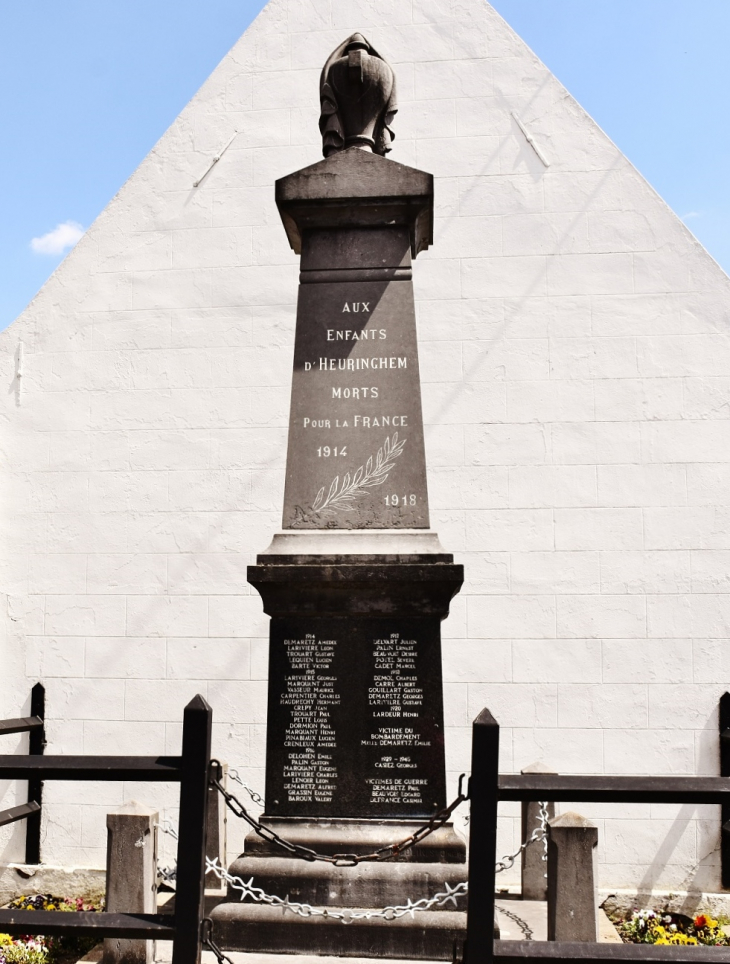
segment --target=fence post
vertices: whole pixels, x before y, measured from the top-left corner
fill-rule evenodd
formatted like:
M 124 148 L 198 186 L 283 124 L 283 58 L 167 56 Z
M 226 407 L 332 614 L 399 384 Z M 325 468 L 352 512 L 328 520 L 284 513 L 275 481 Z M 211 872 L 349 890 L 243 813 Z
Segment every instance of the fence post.
M 545 855 L 545 844 L 540 840 L 526 847 L 522 852 L 521 863 L 521 895 L 523 900 L 547 901 L 547 861 L 543 859 Z M 535 831 L 541 828 L 540 813 L 540 802 L 523 800 L 521 804 L 521 840 L 527 841 Z M 541 763 L 535 763 L 521 770 L 521 774 L 547 774 L 556 773 Z M 547 807 L 548 821 L 555 817 L 555 804 L 548 801 Z
M 598 837 L 598 831 L 595 825 L 577 813 L 568 812 L 550 821 L 548 841 L 548 905 L 547 910 L 548 940 L 562 942 L 596 942 L 598 938 L 598 923 L 594 858 Z
M 720 697 L 719 709 L 720 775 L 724 777 L 730 777 L 730 693 L 726 692 Z M 722 803 L 721 808 L 721 872 L 723 888 L 730 888 L 730 803 Z
M 115 812 L 107 814 L 106 911 L 113 912 L 154 914 L 157 910 L 156 885 L 157 861 L 157 834 L 158 813 L 131 800 Z M 104 942 L 103 964 L 145 964 L 152 961 L 152 942 L 141 939 L 107 938 Z
M 29 731 L 29 755 L 43 755 L 46 743 L 45 738 L 45 687 L 39 682 L 34 685 L 31 692 L 30 716 L 41 718 L 44 724 L 43 728 Z M 41 809 L 26 818 L 26 837 L 25 864 L 40 864 L 41 816 Z M 36 802 L 40 808 L 42 804 L 43 782 L 39 777 L 33 777 L 28 782 L 28 802 Z
M 202 922 L 204 915 L 204 884 L 208 791 L 211 744 L 212 710 L 203 697 L 197 694 L 184 709 L 182 747 L 182 780 L 181 784 L 175 915 L 176 935 L 173 943 L 172 964 L 199 964 L 200 960 Z
M 468 876 L 467 930 L 464 951 L 464 962 L 470 964 L 491 964 L 494 953 L 495 879 L 498 791 L 499 761 L 499 724 L 485 707 L 474 721 L 472 731 L 472 759 L 469 785 L 470 807 L 470 830 Z

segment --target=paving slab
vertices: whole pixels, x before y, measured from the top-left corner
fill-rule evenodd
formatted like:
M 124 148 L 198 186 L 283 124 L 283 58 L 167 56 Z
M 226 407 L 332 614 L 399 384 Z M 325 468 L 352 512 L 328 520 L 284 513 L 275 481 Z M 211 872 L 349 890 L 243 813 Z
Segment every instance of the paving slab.
M 495 903 L 502 940 L 528 940 L 543 941 L 547 940 L 547 903 L 542 901 L 526 901 L 511 899 L 497 899 Z M 598 916 L 599 943 L 623 943 L 620 935 L 604 911 L 599 907 Z
M 604 943 L 624 943 L 617 929 L 611 921 L 603 909 L 599 907 L 598 916 L 598 920 L 599 942 Z
M 500 940 L 524 940 L 547 941 L 547 904 L 543 901 L 504 899 L 496 899 L 495 904 L 500 932 Z

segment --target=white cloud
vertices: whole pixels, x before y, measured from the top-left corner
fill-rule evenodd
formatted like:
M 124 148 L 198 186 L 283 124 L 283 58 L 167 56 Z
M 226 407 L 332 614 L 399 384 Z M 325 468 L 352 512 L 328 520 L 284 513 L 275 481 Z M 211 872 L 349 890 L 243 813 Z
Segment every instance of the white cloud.
M 695 211 L 691 211 L 683 215 L 681 219 L 686 222 L 686 221 L 702 217 L 702 212 Z
M 70 220 L 62 224 L 57 225 L 53 230 L 40 237 L 32 238 L 30 245 L 31 249 L 38 254 L 46 254 L 55 255 L 62 254 L 74 247 L 84 233 L 84 228 L 77 222 Z

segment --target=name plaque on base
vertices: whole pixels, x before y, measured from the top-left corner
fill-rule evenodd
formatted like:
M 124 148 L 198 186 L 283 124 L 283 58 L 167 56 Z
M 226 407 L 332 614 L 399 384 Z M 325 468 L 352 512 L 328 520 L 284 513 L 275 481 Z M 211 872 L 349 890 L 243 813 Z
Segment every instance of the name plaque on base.
M 267 814 L 279 816 L 312 816 L 390 818 L 428 816 L 445 805 L 443 754 L 443 720 L 438 623 L 431 619 L 297 618 L 272 620 L 270 641 L 268 753 L 266 785 Z

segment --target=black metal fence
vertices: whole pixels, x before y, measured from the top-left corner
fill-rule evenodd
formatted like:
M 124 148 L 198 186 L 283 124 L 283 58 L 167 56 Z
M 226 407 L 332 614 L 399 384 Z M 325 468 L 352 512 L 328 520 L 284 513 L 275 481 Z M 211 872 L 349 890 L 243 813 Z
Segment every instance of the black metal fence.
M 211 745 L 212 710 L 199 694 L 185 707 L 183 720 L 182 755 L 178 757 L 77 756 L 0 755 L 0 779 L 29 780 L 29 787 L 39 787 L 42 780 L 180 782 L 180 806 L 175 915 L 74 912 L 63 913 L 38 911 L 0 910 L 0 931 L 14 935 L 29 934 L 95 936 L 100 940 L 109 937 L 173 941 L 172 964 L 197 964 L 200 960 L 204 905 L 205 846 Z M 0 730 L 4 732 L 21 732 L 37 725 L 30 719 L 10 722 L 24 724 L 21 728 Z M 40 814 L 40 802 L 31 812 Z
M 39 775 L 28 780 L 27 802 L 0 812 L 0 827 L 22 820 L 26 820 L 26 837 L 25 860 L 26 864 L 40 864 L 40 842 L 42 795 L 43 784 Z M 32 687 L 30 717 L 11 719 L 0 721 L 0 736 L 29 732 L 29 755 L 42 757 L 45 747 L 45 688 L 40 682 Z
M 723 962 L 730 962 L 730 947 L 662 946 L 643 944 L 617 944 L 501 941 L 494 939 L 495 881 L 497 810 L 500 801 L 539 801 L 572 802 L 721 804 L 724 819 L 730 805 L 730 783 L 725 772 L 719 777 L 568 776 L 556 774 L 499 774 L 499 724 L 485 708 L 474 721 L 470 789 L 471 808 L 469 856 L 469 882 L 466 940 L 463 957 L 464 964 L 489 964 L 496 959 L 502 964 L 511 964 L 530 959 L 558 961 L 620 961 Z M 724 734 L 730 724 L 730 696 L 725 694 L 721 708 L 722 753 L 729 754 L 728 739 Z M 730 759 L 725 758 L 730 771 Z

